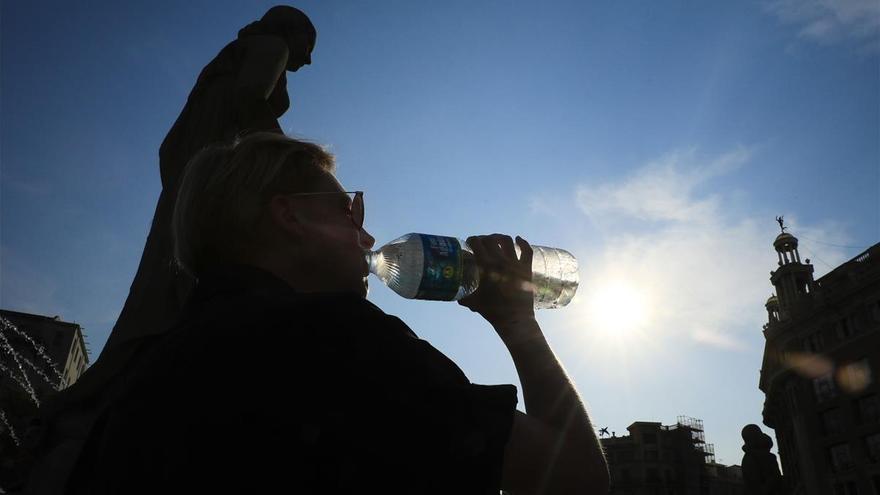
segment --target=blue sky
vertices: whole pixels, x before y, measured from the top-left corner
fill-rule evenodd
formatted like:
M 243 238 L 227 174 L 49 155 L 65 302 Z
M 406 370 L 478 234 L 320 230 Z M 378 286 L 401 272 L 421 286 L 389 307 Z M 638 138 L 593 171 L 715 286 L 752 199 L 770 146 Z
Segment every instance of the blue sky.
M 620 433 L 634 420 L 673 422 L 679 413 L 702 418 L 721 462 L 739 463 L 742 425 L 759 422 L 763 397 L 757 389 L 770 270 L 774 269 L 775 215 L 784 215 L 820 275 L 880 239 L 880 8 L 874 0 L 730 2 L 301 2 L 320 33 L 311 65 L 288 77 L 292 108 L 280 121 L 287 132 L 326 144 L 337 155 L 339 180 L 348 188 L 366 190 L 367 227 L 380 244 L 409 231 L 460 236 L 498 232 L 520 235 L 535 244 L 565 247 L 581 260 L 581 288 L 569 308 L 539 312 L 539 322 L 589 406 L 595 424 Z M 243 25 L 259 17 L 272 2 L 98 2 L 74 7 L 61 2 L 3 2 L 0 14 L 0 308 L 60 316 L 84 326 L 94 358 L 100 352 L 128 292 L 159 193 L 158 145 L 178 114 L 199 71 Z M 475 383 L 518 383 L 511 359 L 489 325 L 456 304 L 402 300 L 373 279 L 369 298 L 456 361 Z

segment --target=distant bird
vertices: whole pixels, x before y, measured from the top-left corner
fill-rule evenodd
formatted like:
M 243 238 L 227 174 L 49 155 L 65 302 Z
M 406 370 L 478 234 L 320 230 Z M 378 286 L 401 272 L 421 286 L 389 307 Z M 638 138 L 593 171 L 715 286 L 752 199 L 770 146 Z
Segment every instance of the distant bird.
M 599 429 L 599 433 L 600 437 L 608 436 L 609 435 L 608 428 L 606 427 Z

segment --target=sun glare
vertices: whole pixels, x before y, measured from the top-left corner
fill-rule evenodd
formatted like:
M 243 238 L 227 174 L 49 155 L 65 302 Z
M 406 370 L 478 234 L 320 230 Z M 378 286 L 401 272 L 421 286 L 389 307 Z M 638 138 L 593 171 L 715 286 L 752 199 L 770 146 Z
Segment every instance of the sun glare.
M 591 323 L 594 327 L 593 331 L 603 334 L 616 340 L 623 340 L 645 327 L 650 318 L 650 303 L 644 292 L 628 282 L 617 280 L 613 280 L 597 287 L 589 309 Z

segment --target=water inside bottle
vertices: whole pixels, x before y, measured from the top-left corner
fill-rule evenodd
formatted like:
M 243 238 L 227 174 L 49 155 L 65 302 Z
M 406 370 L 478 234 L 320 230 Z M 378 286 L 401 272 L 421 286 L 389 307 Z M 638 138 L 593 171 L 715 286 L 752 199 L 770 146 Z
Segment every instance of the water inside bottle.
M 418 236 L 403 236 L 387 244 L 379 251 L 367 254 L 370 265 L 370 271 L 380 278 L 384 284 L 403 297 L 413 299 L 418 291 L 424 267 L 424 257 L 422 244 Z
M 378 276 L 388 287 L 403 297 L 412 299 L 418 296 L 424 270 L 425 254 L 421 235 L 405 235 L 389 243 L 376 252 L 366 254 L 371 272 Z M 575 295 L 578 284 L 578 266 L 576 258 L 565 250 L 532 245 L 534 254 L 532 267 L 533 275 L 535 309 L 557 308 L 567 305 Z M 479 272 L 475 259 L 465 244 L 461 252 L 461 283 L 457 293 L 451 300 L 458 300 L 472 293 L 479 280 Z M 520 256 L 520 249 L 515 244 L 516 255 Z
M 579 281 L 577 259 L 572 255 L 563 249 L 533 246 L 533 283 L 535 287 L 535 309 L 550 309 L 565 306 L 570 302 L 576 293 Z

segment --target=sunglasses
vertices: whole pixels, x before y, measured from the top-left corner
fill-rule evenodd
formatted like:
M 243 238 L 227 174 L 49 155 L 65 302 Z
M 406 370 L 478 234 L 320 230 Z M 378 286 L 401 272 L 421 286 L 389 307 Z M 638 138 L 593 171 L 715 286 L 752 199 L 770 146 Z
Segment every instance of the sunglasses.
M 284 193 L 289 196 L 308 196 L 331 195 L 344 194 L 348 195 L 352 222 L 360 230 L 363 226 L 364 218 L 365 214 L 364 209 L 363 191 L 334 191 L 330 192 L 320 192 L 298 193 Z

